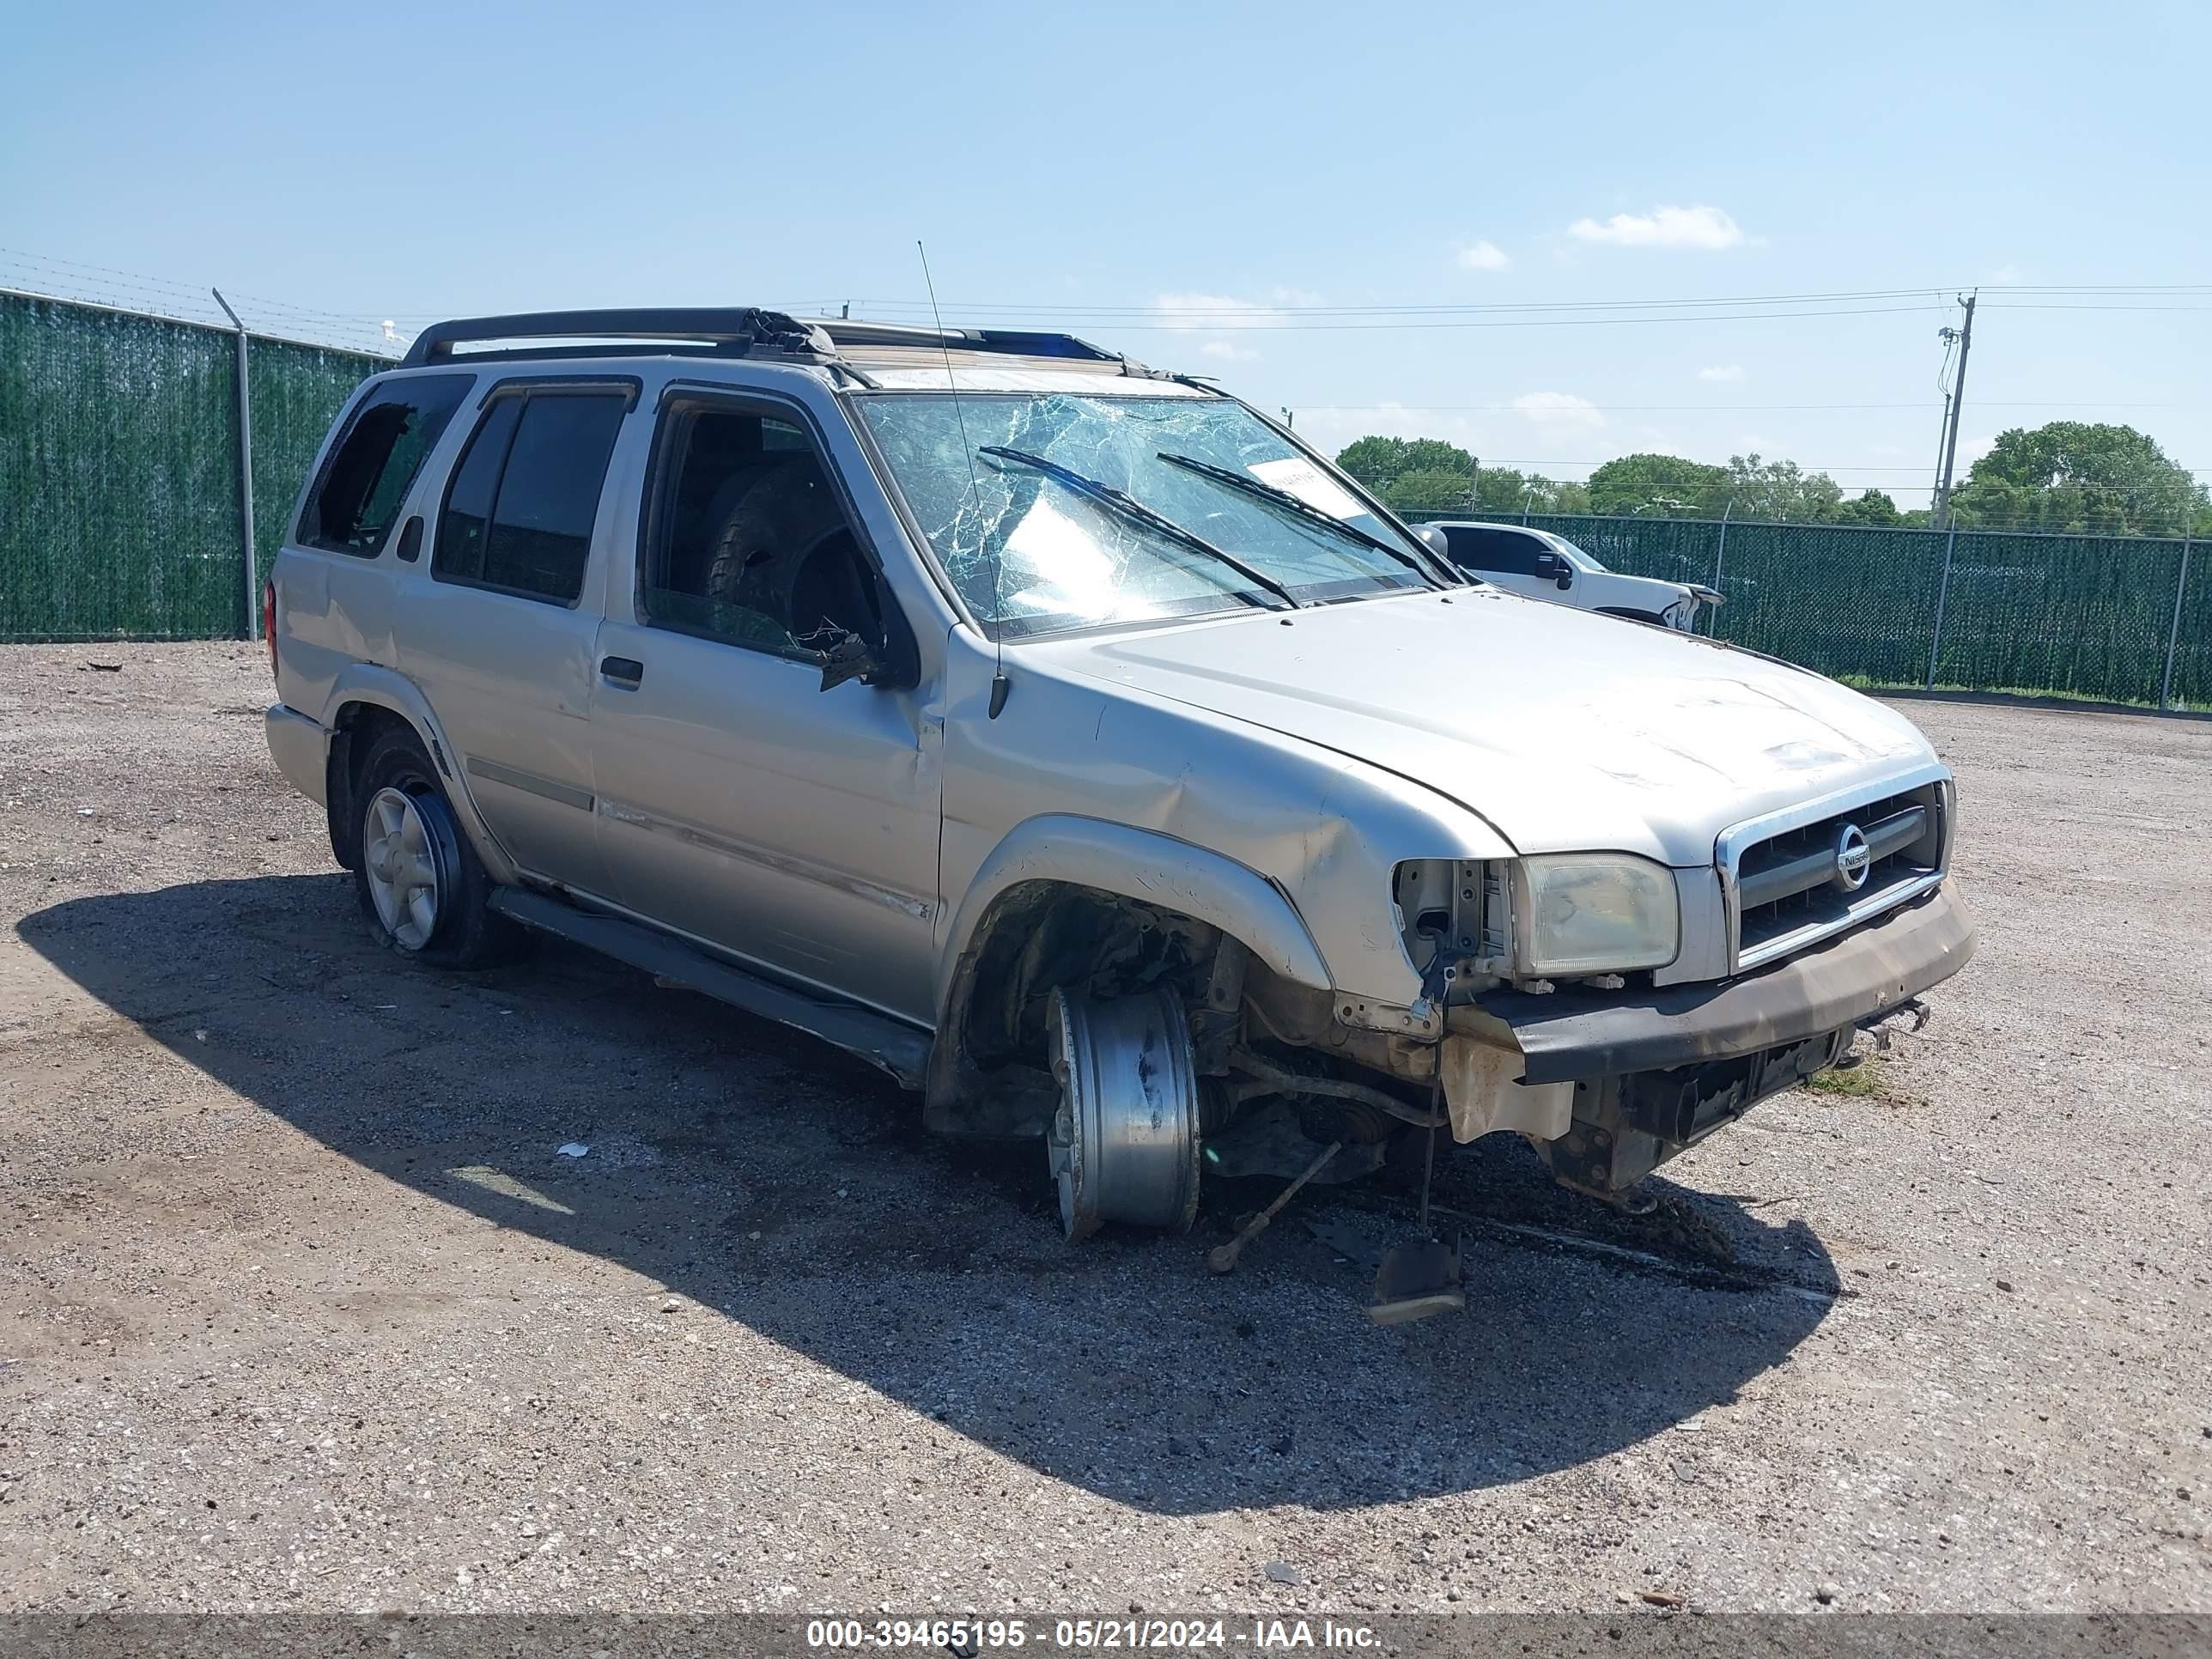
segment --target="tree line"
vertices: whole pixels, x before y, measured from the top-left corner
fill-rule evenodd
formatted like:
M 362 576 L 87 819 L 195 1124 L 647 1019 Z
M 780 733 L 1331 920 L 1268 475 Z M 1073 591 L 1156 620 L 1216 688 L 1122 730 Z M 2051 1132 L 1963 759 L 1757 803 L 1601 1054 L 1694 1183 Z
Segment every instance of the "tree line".
M 1636 453 L 1604 463 L 1583 481 L 1561 481 L 1509 467 L 1481 466 L 1468 451 L 1442 440 L 1365 436 L 1345 447 L 1337 464 L 1399 511 L 1420 514 L 1475 511 L 1503 518 L 1528 514 L 1674 517 L 1905 527 L 1927 526 L 1928 509 L 1900 509 L 1889 494 L 1874 488 L 1850 496 L 1831 476 L 1751 453 L 1717 465 L 1662 453 Z M 2059 422 L 2004 431 L 1953 493 L 1960 526 L 2114 535 L 2212 534 L 2212 495 L 2150 437 L 2127 426 Z

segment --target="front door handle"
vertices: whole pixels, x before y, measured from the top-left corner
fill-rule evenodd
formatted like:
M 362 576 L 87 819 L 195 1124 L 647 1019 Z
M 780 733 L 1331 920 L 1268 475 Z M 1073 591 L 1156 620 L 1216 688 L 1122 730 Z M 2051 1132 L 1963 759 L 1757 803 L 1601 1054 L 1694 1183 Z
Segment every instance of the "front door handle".
M 617 656 L 609 656 L 603 659 L 599 667 L 602 677 L 610 683 L 627 688 L 635 688 L 641 683 L 643 672 L 643 665 L 636 659 Z

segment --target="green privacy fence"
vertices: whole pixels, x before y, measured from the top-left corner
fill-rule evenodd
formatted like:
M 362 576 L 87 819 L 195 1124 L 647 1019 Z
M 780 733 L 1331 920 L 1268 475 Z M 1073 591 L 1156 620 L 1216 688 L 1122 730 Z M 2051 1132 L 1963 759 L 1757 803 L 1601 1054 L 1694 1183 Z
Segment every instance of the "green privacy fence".
M 1617 572 L 1717 586 L 1727 598 L 1712 619 L 1718 637 L 1861 684 L 2048 694 L 2158 706 L 2169 690 L 2172 706 L 2212 705 L 2212 572 L 2201 568 L 2207 549 L 2180 540 L 1724 522 L 1718 520 L 1537 514 L 1525 522 L 1565 537 Z M 1480 514 L 1416 514 L 1434 520 Z
M 1720 637 L 1863 684 L 2049 693 L 2143 704 L 2182 706 L 2212 706 L 2212 572 L 2184 541 L 1630 518 L 1538 516 L 1528 522 L 1567 536 L 1613 569 L 1717 586 L 1728 596 L 1715 626 Z M 236 335 L 222 328 L 0 291 L 0 641 L 235 637 L 250 631 L 241 562 Z M 264 570 L 281 540 L 295 495 L 328 424 L 361 379 L 388 363 L 373 356 L 252 336 L 248 356 L 256 564 Z
M 236 637 L 250 630 L 242 569 L 236 334 L 216 328 L 40 297 L 0 292 L 0 641 Z M 258 564 L 272 559 L 302 478 L 334 415 L 362 379 L 386 363 L 373 356 L 249 336 L 253 504 Z

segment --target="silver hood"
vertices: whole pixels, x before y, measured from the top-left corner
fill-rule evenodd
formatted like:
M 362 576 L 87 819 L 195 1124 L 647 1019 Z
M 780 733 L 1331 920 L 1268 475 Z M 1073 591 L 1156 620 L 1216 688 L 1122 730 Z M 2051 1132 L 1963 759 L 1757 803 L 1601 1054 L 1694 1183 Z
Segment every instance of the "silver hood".
M 1719 832 L 1742 820 L 1881 781 L 1934 758 L 1925 738 L 1895 711 L 1819 675 L 1699 638 L 1480 587 L 1309 608 L 1291 617 L 1257 612 L 1141 632 L 1039 642 L 1029 648 L 1061 669 L 1216 712 L 1357 758 L 1428 787 L 1487 819 L 1519 852 L 1623 849 L 1683 867 L 1711 864 Z

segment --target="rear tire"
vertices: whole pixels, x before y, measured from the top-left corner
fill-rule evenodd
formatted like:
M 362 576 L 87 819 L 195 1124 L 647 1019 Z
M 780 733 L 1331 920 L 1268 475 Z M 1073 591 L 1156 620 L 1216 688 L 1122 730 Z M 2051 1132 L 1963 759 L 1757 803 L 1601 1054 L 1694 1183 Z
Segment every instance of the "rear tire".
M 411 731 L 392 727 L 374 739 L 350 793 L 356 812 L 359 856 L 353 873 L 356 897 L 373 937 L 388 949 L 433 966 L 464 969 L 497 966 L 526 952 L 530 935 L 488 908 L 494 885 L 458 822 L 428 757 Z

